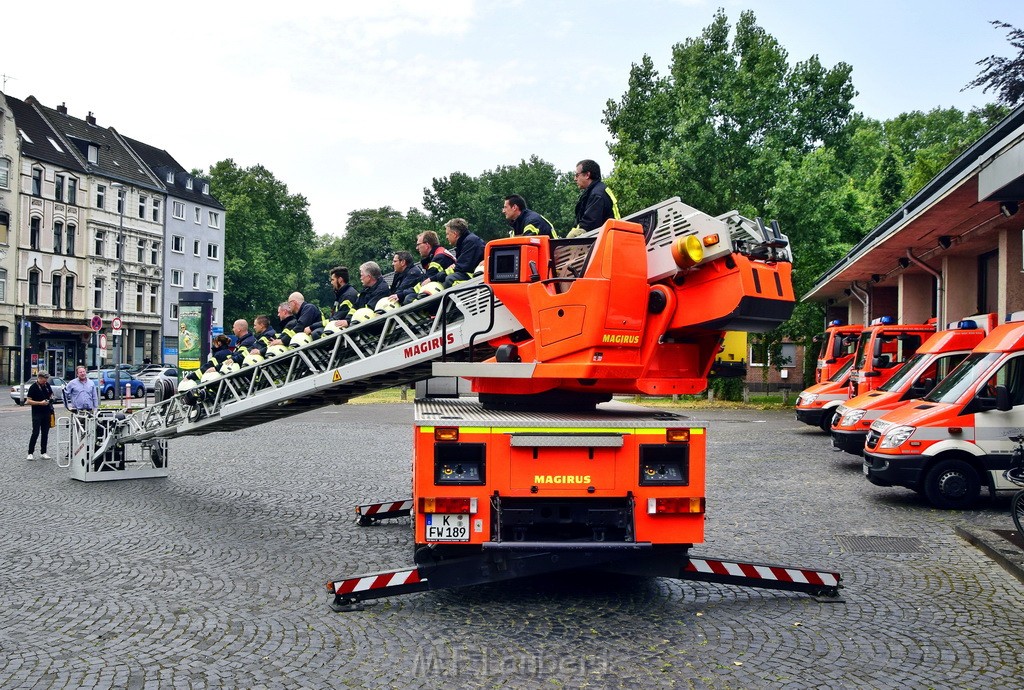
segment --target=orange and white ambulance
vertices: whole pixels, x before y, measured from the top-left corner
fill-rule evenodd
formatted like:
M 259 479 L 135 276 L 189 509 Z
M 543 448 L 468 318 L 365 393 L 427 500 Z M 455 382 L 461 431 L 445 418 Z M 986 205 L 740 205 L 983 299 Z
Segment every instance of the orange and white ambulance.
M 864 451 L 864 472 L 872 483 L 882 486 L 903 486 L 922 493 L 937 508 L 967 508 L 974 504 L 983 485 L 991 491 L 1018 488 L 1003 477 L 1002 472 L 1009 467 L 1014 444 L 1007 437 L 1024 433 L 1024 323 L 1015 320 L 997 327 L 944 379 L 927 395 L 920 400 L 887 413 L 871 424 Z
M 865 329 L 863 325 L 843 325 L 838 319 L 829 323 L 824 333 L 814 337 L 820 345 L 815 372 L 815 383 L 826 382 L 850 360 L 854 357 L 860 333 Z
M 887 381 L 898 368 L 908 360 L 916 352 L 923 342 L 936 331 L 934 319 L 925 324 L 895 324 L 891 318 L 883 316 L 874 320 L 860 335 L 850 379 L 850 398 L 876 388 Z
M 831 427 L 831 421 L 838 406 L 849 398 L 849 379 L 853 364 L 852 356 L 833 375 L 831 379 L 813 385 L 804 390 L 797 398 L 795 409 L 797 420 L 812 426 L 817 426 L 827 432 Z
M 987 321 L 962 320 L 953 328 L 936 333 L 926 340 L 916 353 L 883 384 L 877 388 L 852 398 L 838 407 L 831 429 L 832 445 L 835 449 L 858 455 L 862 453 L 871 423 L 882 415 L 926 394 L 978 345 L 990 330 Z

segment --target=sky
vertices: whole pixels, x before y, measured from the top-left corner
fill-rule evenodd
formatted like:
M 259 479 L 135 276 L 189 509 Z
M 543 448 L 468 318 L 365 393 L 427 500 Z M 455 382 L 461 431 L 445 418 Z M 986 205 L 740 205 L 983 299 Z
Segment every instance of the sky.
M 375 0 L 359 3 L 213 0 L 205 3 L 74 2 L 51 0 L 43 4 L 11 3 L 3 8 L 4 39 L 0 44 L 0 85 L 7 94 L 23 99 L 31 95 L 50 108 L 65 103 L 71 115 L 83 118 L 91 111 L 102 125 L 170 152 L 186 169 L 204 169 L 228 157 L 243 167 L 262 164 L 293 192 L 307 197 L 316 233 L 341 235 L 350 211 L 388 206 L 402 212 L 422 207 L 423 190 L 435 179 L 459 172 L 474 175 L 536 155 L 567 172 L 582 158 L 596 159 L 606 175 L 610 170 L 609 133 L 601 121 L 606 102 L 625 93 L 630 66 L 650 54 L 658 71 L 667 72 L 672 46 L 700 34 L 721 6 L 733 25 L 745 9 L 787 50 L 791 64 L 817 54 L 826 68 L 842 61 L 852 65 L 856 110 L 881 120 L 909 111 L 953 106 L 966 110 L 994 100 L 994 93 L 960 89 L 980 72 L 975 62 L 991 54 L 1013 55 L 1004 32 L 988 24 L 994 18 L 1024 28 L 1024 3 L 1019 0 L 862 0 L 858 2 L 786 0 L 504 0 Z

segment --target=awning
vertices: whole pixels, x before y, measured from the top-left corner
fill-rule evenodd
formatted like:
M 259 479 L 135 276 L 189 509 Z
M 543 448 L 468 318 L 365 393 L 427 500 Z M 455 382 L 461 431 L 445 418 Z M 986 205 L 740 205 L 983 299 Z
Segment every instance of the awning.
M 49 332 L 65 332 L 88 333 L 94 332 L 90 325 L 73 323 L 69 324 L 45 322 L 38 322 L 38 326 L 43 330 Z

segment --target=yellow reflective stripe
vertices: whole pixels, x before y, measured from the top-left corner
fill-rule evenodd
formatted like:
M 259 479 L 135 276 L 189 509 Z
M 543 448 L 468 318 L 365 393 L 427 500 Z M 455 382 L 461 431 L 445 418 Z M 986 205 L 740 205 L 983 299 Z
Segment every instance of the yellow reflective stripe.
M 445 269 L 436 261 L 432 262 L 428 265 L 428 271 L 431 269 L 435 269 L 438 271 L 444 271 Z
M 539 230 L 534 224 L 529 224 L 524 227 L 523 232 L 524 235 L 528 234 L 539 235 Z
M 449 275 L 454 273 L 455 271 L 455 265 L 453 264 L 445 269 L 444 268 L 444 272 Z
M 617 199 L 615 195 L 610 188 L 606 186 L 605 190 L 612 202 L 613 206 L 613 215 L 616 220 L 620 219 L 620 214 L 617 203 Z

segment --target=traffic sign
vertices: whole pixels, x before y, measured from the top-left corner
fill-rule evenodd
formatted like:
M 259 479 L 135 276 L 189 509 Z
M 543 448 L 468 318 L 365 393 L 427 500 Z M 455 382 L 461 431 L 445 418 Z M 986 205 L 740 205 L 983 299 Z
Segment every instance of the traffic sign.
M 93 330 L 99 332 L 102 328 L 103 323 L 101 316 L 96 315 L 91 318 L 91 326 Z
M 120 317 L 114 317 L 112 320 L 112 328 L 115 330 L 120 330 L 122 327 L 122 321 Z

